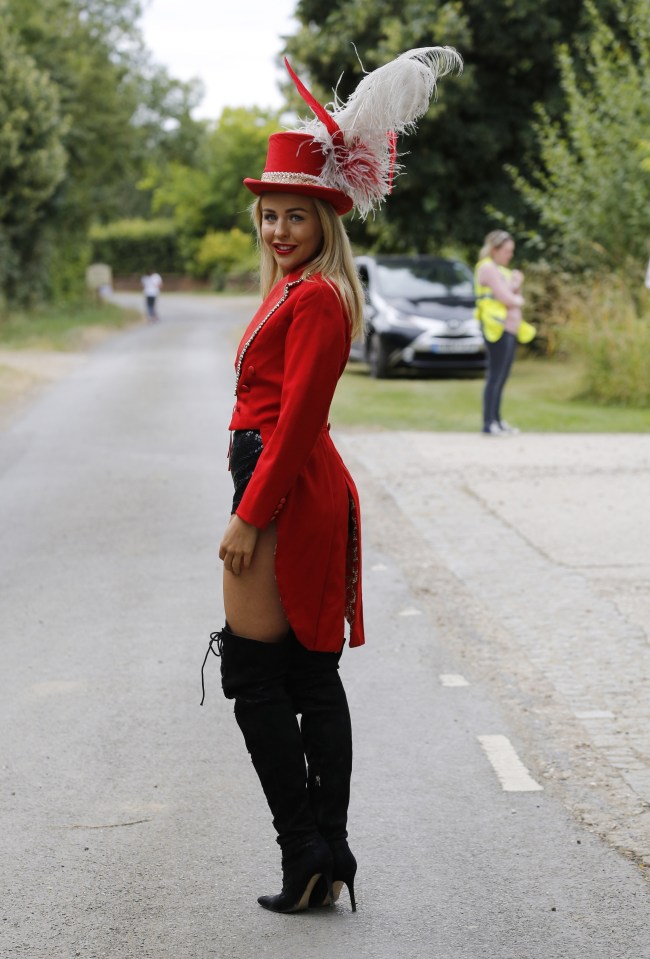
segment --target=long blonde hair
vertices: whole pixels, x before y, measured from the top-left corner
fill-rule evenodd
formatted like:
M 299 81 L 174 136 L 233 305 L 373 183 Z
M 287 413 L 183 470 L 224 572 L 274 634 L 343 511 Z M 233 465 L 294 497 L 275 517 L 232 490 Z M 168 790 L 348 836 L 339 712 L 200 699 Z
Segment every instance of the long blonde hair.
M 494 250 L 498 249 L 510 240 L 514 240 L 511 234 L 505 230 L 494 230 L 487 234 L 485 238 L 484 243 L 479 253 L 479 260 L 491 255 Z
M 361 335 L 363 328 L 363 315 L 364 295 L 354 262 L 350 241 L 340 218 L 330 203 L 312 197 L 323 233 L 322 245 L 315 258 L 305 265 L 302 275 L 318 273 L 336 290 L 348 315 L 353 339 Z M 262 214 L 262 199 L 260 195 L 252 206 L 252 217 L 256 228 L 260 253 L 260 280 L 262 297 L 266 297 L 276 282 L 282 278 L 280 268 L 261 238 Z

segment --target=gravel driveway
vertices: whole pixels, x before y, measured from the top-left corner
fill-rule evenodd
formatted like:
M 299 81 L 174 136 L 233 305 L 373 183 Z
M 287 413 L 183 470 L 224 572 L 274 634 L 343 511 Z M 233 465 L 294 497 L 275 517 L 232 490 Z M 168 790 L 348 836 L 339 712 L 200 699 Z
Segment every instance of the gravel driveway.
M 537 757 L 546 782 L 578 819 L 644 865 L 650 863 L 650 435 L 532 434 L 499 439 L 474 434 L 391 433 L 343 434 L 336 438 L 361 485 L 369 534 L 377 547 L 397 556 L 426 613 L 431 615 L 471 672 L 492 683 L 499 698 L 506 702 Z

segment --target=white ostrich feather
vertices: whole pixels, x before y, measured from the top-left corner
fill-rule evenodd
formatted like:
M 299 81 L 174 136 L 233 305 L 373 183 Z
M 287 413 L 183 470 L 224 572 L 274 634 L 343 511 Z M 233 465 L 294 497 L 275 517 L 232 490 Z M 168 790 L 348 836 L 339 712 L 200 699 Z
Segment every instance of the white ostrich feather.
M 413 130 L 418 119 L 426 113 L 438 79 L 452 72 L 462 70 L 462 58 L 452 47 L 424 47 L 407 51 L 389 63 L 367 74 L 345 103 L 335 102 L 329 113 L 341 132 L 332 134 L 319 118 L 301 121 L 300 128 L 321 143 L 326 159 L 321 177 L 328 185 L 351 196 L 362 218 L 375 211 L 390 191 L 392 178 L 399 170 L 391 153 L 391 137 Z
M 454 49 L 449 47 L 424 47 L 407 51 L 392 61 L 366 75 L 344 105 L 336 107 L 333 113 L 334 119 L 345 133 L 352 132 L 363 139 L 392 131 L 399 134 L 412 128 L 417 120 L 427 111 L 431 98 L 435 92 L 437 79 L 457 70 L 462 70 L 462 59 Z

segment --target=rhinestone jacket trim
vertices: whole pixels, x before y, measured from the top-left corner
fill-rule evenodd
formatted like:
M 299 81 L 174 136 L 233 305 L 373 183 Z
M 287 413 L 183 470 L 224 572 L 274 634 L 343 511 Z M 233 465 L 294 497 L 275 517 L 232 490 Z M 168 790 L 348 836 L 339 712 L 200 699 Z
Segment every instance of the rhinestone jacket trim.
M 237 395 L 237 390 L 244 359 L 247 352 L 253 342 L 270 317 L 275 313 L 286 300 L 292 288 L 303 282 L 309 274 L 307 276 L 298 278 L 298 279 L 286 284 L 281 298 L 264 317 L 253 331 L 243 347 L 236 366 L 235 395 Z

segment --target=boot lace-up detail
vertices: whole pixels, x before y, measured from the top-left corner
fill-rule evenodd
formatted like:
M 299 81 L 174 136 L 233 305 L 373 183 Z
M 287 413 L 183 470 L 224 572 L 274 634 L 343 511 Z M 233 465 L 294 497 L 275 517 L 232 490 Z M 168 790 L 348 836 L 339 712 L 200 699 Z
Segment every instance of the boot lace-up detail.
M 201 706 L 203 705 L 205 697 L 204 671 L 210 652 L 217 657 L 221 657 L 223 652 L 223 629 L 210 634 L 210 640 L 201 669 L 202 695 Z

